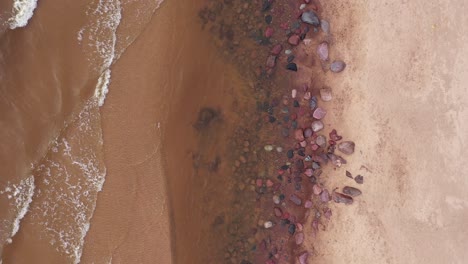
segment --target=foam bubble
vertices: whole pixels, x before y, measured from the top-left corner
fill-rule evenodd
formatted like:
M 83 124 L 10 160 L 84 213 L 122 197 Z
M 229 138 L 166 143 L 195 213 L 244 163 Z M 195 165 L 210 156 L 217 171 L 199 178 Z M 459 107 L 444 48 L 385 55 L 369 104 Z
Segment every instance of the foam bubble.
M 37 6 L 37 0 L 15 0 L 13 4 L 13 11 L 12 9 L 13 16 L 8 20 L 10 29 L 13 29 L 26 26 L 29 20 L 33 15 L 33 13 Z
M 111 71 L 109 68 L 103 72 L 99 78 L 96 86 L 95 93 L 95 97 L 98 101 L 99 106 L 103 105 L 107 94 L 109 90 L 108 89 L 109 84 L 110 84 Z

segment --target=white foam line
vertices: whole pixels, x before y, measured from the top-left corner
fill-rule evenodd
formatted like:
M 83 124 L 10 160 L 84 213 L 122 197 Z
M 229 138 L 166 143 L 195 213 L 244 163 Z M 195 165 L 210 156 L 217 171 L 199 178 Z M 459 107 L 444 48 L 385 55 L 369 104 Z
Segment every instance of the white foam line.
M 19 27 L 23 27 L 27 25 L 29 20 L 33 15 L 33 13 L 37 6 L 37 0 L 15 0 L 13 4 L 13 8 L 12 10 L 13 16 L 9 19 L 9 23 L 10 29 L 14 29 Z

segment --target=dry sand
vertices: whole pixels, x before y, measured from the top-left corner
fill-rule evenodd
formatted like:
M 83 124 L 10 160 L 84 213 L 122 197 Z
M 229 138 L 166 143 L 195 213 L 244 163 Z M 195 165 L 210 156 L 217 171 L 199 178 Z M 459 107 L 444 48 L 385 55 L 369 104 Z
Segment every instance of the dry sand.
M 332 56 L 340 56 L 348 62 L 348 69 L 339 76 L 328 76 L 335 95 L 328 121 L 336 126 L 346 138 L 354 139 L 358 149 L 345 168 L 355 174 L 363 174 L 366 182 L 361 187 L 364 193 L 353 206 L 336 206 L 333 219 L 326 232 L 321 232 L 319 240 L 313 242 L 316 252 L 315 263 L 461 263 L 468 258 L 468 235 L 466 227 L 468 220 L 468 174 L 463 162 L 466 155 L 466 143 L 468 113 L 465 106 L 468 95 L 464 85 L 468 80 L 467 68 L 468 48 L 465 43 L 468 26 L 466 4 L 460 0 L 448 3 L 418 0 L 390 2 L 324 3 L 325 16 L 330 20 L 334 34 Z M 176 98 L 181 89 L 177 82 L 160 80 L 178 80 L 174 77 L 166 78 L 168 72 L 178 72 L 173 59 L 185 54 L 182 49 L 190 49 L 189 45 L 172 45 L 181 42 L 190 43 L 191 32 L 183 32 L 173 35 L 173 29 L 182 30 L 180 18 L 188 11 L 175 1 L 168 0 L 138 40 L 130 47 L 113 69 L 111 91 L 102 110 L 106 160 L 108 174 L 85 245 L 83 263 L 100 262 L 112 259 L 112 263 L 159 263 L 171 263 L 169 210 L 161 157 L 161 131 L 157 122 L 164 123 L 171 98 Z M 331 172 L 330 185 L 354 184 L 344 176 L 344 169 Z M 128 144 L 128 139 L 139 139 L 133 144 Z M 173 17 L 175 11 L 179 12 L 178 20 Z

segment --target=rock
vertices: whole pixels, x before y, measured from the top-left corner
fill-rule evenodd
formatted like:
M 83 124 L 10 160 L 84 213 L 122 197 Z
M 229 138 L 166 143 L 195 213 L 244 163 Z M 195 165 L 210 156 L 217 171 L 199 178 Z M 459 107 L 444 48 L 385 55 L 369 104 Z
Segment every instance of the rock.
M 283 151 L 283 148 L 281 147 L 276 147 L 276 151 L 279 153 Z
M 290 160 L 291 159 L 294 157 L 294 151 L 292 150 L 288 150 L 287 152 L 287 156 Z
M 294 46 L 298 45 L 300 41 L 300 36 L 296 34 L 293 35 L 288 38 L 288 43 Z
M 313 204 L 312 201 L 308 200 L 307 200 L 304 205 L 305 208 L 312 208 Z
M 325 203 L 330 201 L 330 197 L 329 193 L 327 189 L 325 189 L 321 192 L 320 196 L 320 200 Z
M 345 141 L 338 144 L 338 150 L 343 153 L 349 155 L 353 154 L 354 152 L 355 147 L 355 143 L 351 141 Z
M 270 221 L 266 221 L 264 224 L 264 228 L 268 229 L 272 227 L 273 225 L 274 224 Z
M 338 141 L 342 139 L 342 137 L 338 135 L 336 129 L 333 129 L 329 134 L 330 139 L 334 141 Z
M 319 26 L 320 25 L 320 21 L 316 13 L 312 11 L 307 11 L 301 14 L 301 20 L 305 23 L 315 26 Z
M 285 49 L 285 54 L 288 55 L 292 54 L 292 50 L 288 49 L 286 51 Z
M 286 67 L 287 70 L 293 71 L 297 72 L 297 66 L 296 64 L 291 62 L 292 63 L 288 63 Z
M 346 175 L 345 173 L 346 177 L 353 179 L 353 178 L 352 174 L 348 171 L 346 171 Z
M 269 152 L 273 150 L 274 147 L 271 145 L 265 145 L 264 147 L 265 151 Z
M 358 189 L 353 187 L 347 186 L 346 185 L 343 189 L 343 193 L 349 196 L 354 197 L 361 195 L 363 193 Z
M 291 94 L 292 98 L 296 98 L 297 96 L 297 90 L 296 89 L 292 89 L 291 92 Z
M 320 121 L 313 121 L 311 125 L 311 129 L 315 132 L 317 132 L 323 129 L 324 128 L 324 124 Z
M 287 62 L 289 63 L 293 61 L 295 58 L 295 56 L 293 55 L 289 55 L 287 58 Z
M 279 55 L 281 52 L 283 48 L 281 44 L 278 44 L 274 46 L 270 52 L 271 54 L 275 55 Z
M 344 70 L 346 66 L 346 65 L 343 61 L 339 60 L 337 60 L 333 62 L 330 66 L 330 70 L 335 73 L 338 73 Z
M 311 137 L 313 133 L 313 132 L 312 128 L 306 128 L 304 131 L 304 137 L 307 138 Z
M 303 243 L 304 239 L 304 233 L 300 232 L 298 232 L 297 234 L 296 232 L 295 239 L 296 245 L 301 245 Z
M 313 187 L 313 193 L 316 195 L 320 195 L 322 193 L 322 189 L 318 184 L 314 184 Z
M 324 118 L 327 112 L 322 108 L 319 107 L 315 109 L 313 113 L 313 117 L 316 119 L 320 119 Z
M 356 183 L 361 184 L 363 184 L 364 180 L 364 177 L 360 175 L 356 176 L 355 179 Z
M 266 38 L 269 38 L 273 35 L 274 31 L 271 27 L 267 27 L 265 30 L 265 33 L 264 34 Z
M 282 210 L 280 210 L 282 209 L 278 207 L 274 207 L 274 213 L 276 217 L 281 217 L 283 214 Z
M 326 137 L 322 135 L 321 135 L 317 137 L 315 141 L 315 143 L 319 146 L 323 148 L 325 147 L 327 142 L 326 141 Z
M 330 32 L 330 26 L 329 22 L 325 20 L 321 20 L 320 23 L 321 28 L 324 33 L 329 34 Z
M 332 215 L 332 212 L 330 208 L 326 208 L 324 214 L 324 216 L 328 219 L 330 219 Z
M 308 264 L 307 258 L 308 260 L 308 255 L 309 255 L 307 251 L 306 251 L 302 253 L 301 253 L 298 258 L 299 260 L 299 264 Z
M 295 204 L 299 206 L 300 205 L 302 204 L 302 201 L 297 195 L 293 194 L 291 195 L 289 200 Z
M 296 230 L 296 225 L 292 224 L 290 224 L 288 228 L 288 232 L 292 235 L 294 235 L 294 234 Z
M 276 64 L 276 56 L 272 55 L 271 55 L 269 56 L 268 56 L 266 64 L 266 66 L 270 68 L 274 68 Z
M 322 61 L 327 61 L 329 56 L 328 42 L 323 42 L 319 44 L 317 48 L 317 53 L 319 57 Z
M 353 198 L 347 195 L 341 193 L 335 192 L 333 194 L 333 200 L 337 203 L 352 204 L 353 202 Z
M 322 101 L 323 101 L 327 102 L 332 100 L 332 90 L 329 88 L 323 88 L 321 89 L 320 90 L 320 94 Z
M 280 204 L 281 200 L 279 196 L 278 195 L 274 195 L 272 199 L 273 199 L 274 204 Z
M 295 139 L 299 141 L 303 141 L 305 138 L 304 139 L 304 134 L 302 129 L 296 129 L 294 135 L 295 135 Z
M 344 159 L 340 156 L 336 155 L 332 153 L 328 153 L 330 154 L 327 154 L 327 156 L 329 159 L 335 166 L 340 167 L 342 165 L 347 163 L 345 159 Z

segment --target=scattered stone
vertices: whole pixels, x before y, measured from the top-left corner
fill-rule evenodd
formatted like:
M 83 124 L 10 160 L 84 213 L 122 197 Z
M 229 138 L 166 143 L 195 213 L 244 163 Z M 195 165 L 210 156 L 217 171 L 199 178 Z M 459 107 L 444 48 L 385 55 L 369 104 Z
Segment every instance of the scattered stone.
M 311 137 L 313 133 L 313 132 L 312 128 L 306 128 L 304 131 L 304 137 L 307 138 Z
M 321 89 L 320 90 L 320 94 L 322 101 L 323 101 L 327 102 L 332 100 L 332 90 L 329 88 L 323 88 Z
M 280 210 L 282 209 L 278 207 L 274 207 L 274 213 L 276 217 L 281 217 L 283 214 L 282 210 Z
M 326 146 L 326 137 L 322 135 L 320 135 L 320 137 L 319 135 L 315 141 L 315 143 L 319 146 L 323 148 Z
M 278 44 L 274 46 L 270 52 L 271 54 L 275 55 L 279 55 L 281 52 L 283 48 L 281 44 Z
M 342 138 L 342 137 L 338 135 L 336 130 L 334 128 L 329 134 L 330 139 L 336 142 L 337 141 L 341 140 Z
M 340 167 L 342 165 L 347 163 L 345 159 L 340 156 L 336 155 L 332 153 L 327 154 L 327 156 L 329 159 L 335 166 Z
M 319 44 L 317 48 L 317 52 L 319 57 L 322 61 L 327 61 L 329 56 L 328 42 L 323 42 Z
M 305 264 L 309 263 L 307 261 L 309 255 L 307 251 L 306 251 L 302 253 L 301 253 L 298 258 L 299 260 L 299 264 Z
M 292 63 L 288 63 L 286 67 L 286 69 L 292 71 L 297 72 L 297 66 L 296 64 L 291 62 Z
M 298 45 L 300 41 L 300 36 L 295 34 L 291 36 L 288 39 L 288 43 L 294 46 Z
M 265 145 L 264 147 L 265 151 L 269 152 L 273 150 L 274 147 L 271 145 Z
M 274 31 L 271 27 L 267 27 L 265 30 L 265 33 L 264 34 L 266 38 L 269 38 L 273 35 Z
M 296 89 L 292 89 L 291 94 L 292 98 L 296 98 L 297 96 L 297 90 Z
M 265 15 L 265 21 L 267 24 L 271 24 L 272 20 L 272 16 L 271 15 L 267 15 L 266 17 Z
M 325 217 L 329 220 L 331 218 L 332 214 L 332 210 L 330 208 L 326 208 L 324 214 Z
M 293 61 L 295 58 L 295 56 L 293 55 L 289 55 L 287 58 L 287 62 L 289 63 Z
M 313 117 L 316 119 L 320 119 L 324 118 L 327 112 L 322 108 L 319 107 L 315 109 L 313 113 Z
M 344 70 L 346 66 L 346 65 L 343 61 L 339 60 L 337 60 L 333 62 L 330 66 L 330 70 L 335 73 L 338 73 Z
M 270 68 L 274 68 L 276 64 L 276 56 L 272 55 L 271 55 L 269 56 L 268 56 L 266 64 L 266 66 Z
M 353 198 L 347 195 L 341 193 L 335 192 L 333 192 L 333 200 L 337 203 L 352 204 L 353 202 Z
M 292 150 L 288 150 L 287 152 L 287 156 L 290 160 L 291 159 L 294 157 L 294 151 Z
M 296 230 L 296 225 L 292 224 L 290 224 L 288 228 L 288 232 L 292 235 L 294 235 L 294 234 Z
M 286 51 L 285 49 L 285 54 L 288 55 L 292 54 L 292 50 L 288 49 Z
M 312 208 L 313 204 L 312 201 L 308 200 L 307 200 L 304 205 L 304 207 L 310 209 L 308 208 Z
M 346 171 L 346 177 L 348 177 L 352 179 L 353 179 L 353 178 L 352 174 L 348 171 Z
M 264 224 L 264 228 L 268 229 L 272 227 L 273 225 L 274 224 L 270 221 L 266 221 Z
M 303 243 L 304 239 L 304 233 L 300 232 L 298 232 L 297 234 L 296 232 L 295 239 L 296 245 L 301 245 Z
M 281 200 L 279 196 L 278 195 L 274 195 L 273 198 L 272 197 L 274 203 L 276 204 L 280 204 Z
M 279 153 L 283 151 L 283 148 L 281 147 L 276 147 L 276 151 Z
M 358 189 L 353 187 L 347 186 L 346 185 L 343 189 L 343 193 L 349 196 L 354 197 L 361 195 L 363 193 Z
M 354 153 L 355 145 L 355 143 L 351 141 L 345 141 L 338 144 L 338 150 L 345 154 L 350 155 Z
M 305 138 L 304 139 L 304 134 L 302 129 L 296 129 L 294 135 L 295 135 L 295 139 L 299 141 L 303 141 Z
M 356 176 L 355 179 L 356 183 L 361 184 L 363 184 L 364 180 L 364 177 L 360 175 Z
M 330 26 L 329 22 L 325 20 L 321 20 L 320 23 L 322 31 L 328 35 L 330 32 Z
M 329 193 L 327 189 L 325 189 L 321 192 L 320 196 L 320 200 L 325 203 L 329 202 L 330 201 L 330 197 Z
M 313 193 L 316 195 L 320 195 L 322 193 L 322 189 L 318 184 L 314 184 L 313 187 Z
M 307 11 L 301 14 L 301 20 L 305 23 L 315 26 L 319 26 L 320 25 L 320 21 L 316 13 L 312 11 Z
M 302 201 L 297 195 L 293 194 L 291 195 L 289 200 L 295 204 L 299 206 L 302 204 Z
M 324 127 L 324 126 L 323 122 L 319 121 L 313 121 L 311 125 L 312 130 L 315 132 L 317 132 L 323 129 Z

